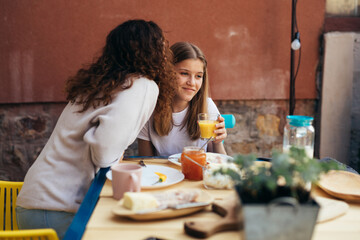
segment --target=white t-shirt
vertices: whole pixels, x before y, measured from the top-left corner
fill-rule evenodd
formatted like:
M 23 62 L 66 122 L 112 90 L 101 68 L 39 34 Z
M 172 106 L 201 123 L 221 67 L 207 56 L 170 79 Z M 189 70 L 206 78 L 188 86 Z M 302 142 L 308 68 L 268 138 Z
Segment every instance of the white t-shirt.
M 172 129 L 168 135 L 160 137 L 155 131 L 153 127 L 153 117 L 146 123 L 144 127 L 141 131 L 137 138 L 144 140 L 149 141 L 153 144 L 156 150 L 156 155 L 161 156 L 169 156 L 174 154 L 181 153 L 184 147 L 189 146 L 198 146 L 200 147 L 207 141 L 200 138 L 194 141 L 191 140 L 187 132 L 187 128 L 186 124 L 182 129 L 182 123 L 186 115 L 188 108 L 187 108 L 180 112 L 174 113 L 173 112 L 172 116 L 174 124 Z M 211 98 L 208 98 L 208 113 L 215 113 L 220 114 L 215 104 Z M 206 145 L 205 150 L 206 152 L 207 147 Z
M 142 77 L 135 80 L 130 88 L 119 92 L 107 106 L 100 106 L 95 109 L 91 107 L 84 112 L 78 112 L 82 106 L 69 103 L 63 111 L 47 143 L 38 157 L 27 173 L 21 190 L 17 199 L 17 205 L 30 209 L 41 209 L 72 212 L 76 212 L 89 188 L 97 170 L 102 167 L 107 167 L 112 165 L 121 157 L 125 150 L 136 138 L 138 134 L 150 117 L 155 107 L 159 91 L 157 83 Z

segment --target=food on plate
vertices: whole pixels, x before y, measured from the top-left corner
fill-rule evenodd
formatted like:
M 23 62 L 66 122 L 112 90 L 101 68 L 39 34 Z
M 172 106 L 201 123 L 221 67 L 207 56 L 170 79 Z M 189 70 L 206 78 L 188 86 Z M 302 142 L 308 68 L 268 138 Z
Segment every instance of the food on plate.
M 137 192 L 126 192 L 124 195 L 122 203 L 124 207 L 129 209 L 133 211 L 137 211 L 149 209 L 155 209 L 159 207 L 159 203 L 157 199 L 152 195 L 147 193 Z
M 158 174 L 158 180 L 151 185 L 154 185 L 158 183 L 165 182 L 167 178 L 168 177 L 164 174 L 158 172 L 154 172 L 157 176 Z
M 223 163 L 227 161 L 228 160 L 223 158 L 225 157 L 222 155 L 211 153 L 206 153 L 206 161 L 209 163 Z
M 154 173 L 159 176 L 158 182 L 165 182 L 167 178 L 168 177 L 164 174 L 157 172 Z
M 215 153 L 210 152 L 206 152 L 206 162 L 209 163 L 223 163 L 228 161 L 232 159 L 232 157 L 226 155 Z M 177 154 L 171 155 L 168 160 L 177 165 L 181 165 L 181 152 L 180 154 Z
M 238 167 L 233 163 L 208 163 L 204 172 L 204 177 L 203 181 L 204 185 L 207 189 L 231 189 L 234 187 L 234 183 L 230 176 L 225 174 L 223 174 L 220 172 L 214 172 L 220 169 L 226 170 L 227 169 L 231 169 L 237 172 L 240 172 Z
M 159 207 L 159 203 L 155 197 L 150 194 L 146 193 L 136 192 L 126 192 L 124 195 L 123 202 L 123 206 L 133 211 L 139 211 L 149 209 L 155 209 Z
M 171 208 L 176 206 L 180 204 L 195 202 L 197 198 L 200 194 L 200 190 L 194 189 L 187 189 L 185 190 L 171 190 L 163 192 L 152 193 L 134 192 L 126 192 L 123 198 L 120 202 L 124 207 L 135 212 L 140 211 L 155 209 L 160 209 Z
M 200 194 L 200 190 L 192 189 L 194 190 L 184 190 L 178 189 L 180 190 L 172 190 L 164 192 L 154 193 L 153 195 L 158 201 L 160 205 L 160 208 L 169 208 L 174 207 L 180 204 L 195 202 L 197 198 Z

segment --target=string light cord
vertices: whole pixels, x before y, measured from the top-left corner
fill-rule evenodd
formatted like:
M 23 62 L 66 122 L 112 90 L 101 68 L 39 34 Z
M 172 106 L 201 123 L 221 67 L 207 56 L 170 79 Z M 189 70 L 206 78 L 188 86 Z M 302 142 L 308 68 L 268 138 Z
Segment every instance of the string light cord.
M 295 106 L 295 81 L 297 77 L 299 71 L 301 59 L 301 52 L 300 37 L 299 30 L 297 22 L 297 16 L 296 12 L 297 8 L 297 0 L 293 0 L 292 3 L 292 10 L 291 41 L 291 61 L 290 82 L 290 95 L 289 114 L 292 115 L 294 114 Z M 299 50 L 296 69 L 294 74 L 294 54 L 295 50 Z M 298 41 L 294 46 L 296 46 L 297 47 L 293 48 L 293 43 L 294 41 Z
M 297 2 L 298 0 L 293 1 L 295 2 L 294 8 L 295 20 L 294 18 L 295 33 L 299 33 L 299 31 L 297 21 Z M 295 81 L 299 70 L 301 59 L 301 46 L 299 49 L 298 60 L 298 62 L 294 76 L 294 83 Z

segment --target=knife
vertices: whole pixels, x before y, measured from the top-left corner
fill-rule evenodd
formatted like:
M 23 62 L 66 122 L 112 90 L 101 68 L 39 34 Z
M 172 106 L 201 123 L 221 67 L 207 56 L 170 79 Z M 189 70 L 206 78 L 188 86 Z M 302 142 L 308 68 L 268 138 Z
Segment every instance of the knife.
M 157 208 L 142 210 L 136 212 L 136 214 L 145 214 L 152 213 L 167 209 L 172 209 L 176 210 L 188 208 L 198 207 L 202 206 L 206 206 L 210 204 L 209 202 L 192 202 L 188 203 L 178 204 L 174 206 L 164 206 Z
M 207 202 L 189 202 L 191 203 L 178 204 L 174 206 L 169 207 L 169 208 L 178 210 L 179 209 L 190 208 L 195 207 L 206 206 L 210 204 Z

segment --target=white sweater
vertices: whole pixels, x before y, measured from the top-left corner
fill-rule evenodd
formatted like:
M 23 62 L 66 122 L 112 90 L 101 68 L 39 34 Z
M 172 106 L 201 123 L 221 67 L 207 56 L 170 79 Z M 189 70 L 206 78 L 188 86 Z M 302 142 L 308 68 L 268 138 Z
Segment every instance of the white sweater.
M 91 108 L 84 112 L 78 113 L 81 106 L 68 103 L 63 111 L 45 147 L 27 173 L 21 190 L 17 200 L 17 205 L 28 209 L 41 209 L 73 212 L 77 211 L 98 169 L 112 165 L 120 158 L 126 149 L 136 138 L 138 134 L 151 115 L 155 107 L 159 91 L 158 87 L 155 82 L 142 77 L 134 80 L 132 87 L 117 94 L 113 99 L 112 103 L 106 106 L 100 106 L 95 109 Z

